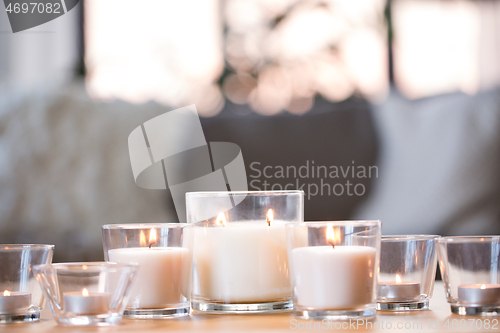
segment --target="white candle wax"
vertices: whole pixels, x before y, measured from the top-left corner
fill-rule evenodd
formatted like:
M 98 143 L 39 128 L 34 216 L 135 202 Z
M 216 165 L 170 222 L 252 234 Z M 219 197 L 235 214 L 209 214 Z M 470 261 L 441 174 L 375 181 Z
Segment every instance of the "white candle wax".
M 63 294 L 63 299 L 64 311 L 79 315 L 93 315 L 104 314 L 109 311 L 110 293 L 102 292 L 92 292 L 88 293 L 82 292 L 67 292 Z
M 387 299 L 392 301 L 397 300 L 399 301 L 412 300 L 419 298 L 420 294 L 420 289 L 421 285 L 417 282 L 405 281 L 398 282 L 394 281 L 386 281 L 378 283 L 377 296 L 380 299 Z
M 10 292 L 6 290 L 0 294 L 0 313 L 14 313 L 19 311 L 28 309 L 31 305 L 31 294 L 28 292 Z
M 285 223 L 281 221 L 273 221 L 270 226 L 264 220 L 248 222 L 235 222 L 227 223 L 225 227 L 216 227 L 196 228 L 195 238 L 194 267 L 196 271 L 193 294 L 202 298 L 229 303 L 250 303 L 280 300 L 291 296 L 286 245 Z
M 484 305 L 500 304 L 500 284 L 471 284 L 469 285 L 458 285 L 458 300 L 460 303 L 464 303 Z
M 376 249 L 371 247 L 355 246 L 311 246 L 292 249 L 292 258 L 294 267 L 295 293 L 295 298 L 298 305 L 306 308 L 326 310 L 342 310 L 359 308 L 374 301 L 374 282 Z
M 110 261 L 115 262 L 134 262 L 139 264 L 138 270 L 132 289 L 128 305 L 129 308 L 140 309 L 157 309 L 166 307 L 180 303 L 186 300 L 182 299 L 189 296 L 189 282 L 190 277 L 184 274 L 188 270 L 191 265 L 190 255 L 188 249 L 179 247 L 138 247 L 136 248 L 125 248 L 109 250 L 108 255 Z

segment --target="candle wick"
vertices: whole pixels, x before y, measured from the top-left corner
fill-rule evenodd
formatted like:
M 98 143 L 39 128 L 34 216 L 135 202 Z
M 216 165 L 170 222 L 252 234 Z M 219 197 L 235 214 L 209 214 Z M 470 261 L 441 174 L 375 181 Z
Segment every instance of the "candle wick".
M 334 242 L 332 241 L 330 241 L 326 242 L 331 245 L 334 250 L 335 247 Z
M 150 243 L 149 247 L 151 250 L 152 245 L 157 243 L 154 241 Z
M 271 220 L 268 218 L 266 218 L 266 221 L 267 223 L 269 227 L 271 223 Z

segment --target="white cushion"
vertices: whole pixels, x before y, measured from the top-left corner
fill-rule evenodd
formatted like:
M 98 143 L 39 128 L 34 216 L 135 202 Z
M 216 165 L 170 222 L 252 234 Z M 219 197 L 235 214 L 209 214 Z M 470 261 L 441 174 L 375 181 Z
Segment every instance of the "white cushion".
M 372 107 L 373 115 L 380 141 L 379 178 L 374 180 L 374 187 L 367 200 L 355 214 L 357 218 L 383 220 L 383 234 L 433 233 L 444 234 L 477 234 L 500 233 L 500 95 L 497 89 L 472 96 L 456 93 L 413 101 L 407 100 L 394 91 L 382 105 Z

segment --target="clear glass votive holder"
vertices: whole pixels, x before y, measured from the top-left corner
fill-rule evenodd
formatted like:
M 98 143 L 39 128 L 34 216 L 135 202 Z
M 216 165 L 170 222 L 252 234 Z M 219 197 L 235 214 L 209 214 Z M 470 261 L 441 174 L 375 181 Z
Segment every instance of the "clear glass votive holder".
M 462 236 L 460 237 L 444 237 L 438 240 L 438 246 L 439 262 L 447 299 L 450 304 L 452 313 L 462 315 L 496 316 L 500 314 L 500 266 L 499 262 L 500 244 L 500 236 Z
M 290 272 L 293 291 L 293 311 L 295 316 L 305 319 L 347 320 L 358 318 L 367 319 L 376 315 L 376 288 L 380 249 L 381 221 L 333 221 L 331 222 L 307 222 L 287 225 L 287 230 Z
M 193 283 L 192 306 L 193 310 L 206 313 L 261 313 L 292 310 L 292 291 L 290 285 L 287 253 L 285 224 L 303 221 L 303 191 L 260 191 L 258 192 L 191 192 L 186 194 L 187 212 L 187 222 L 194 225 Z
M 121 320 L 124 309 L 129 296 L 134 275 L 137 269 L 137 264 L 128 264 L 97 262 L 84 262 L 80 263 L 62 263 L 34 266 L 36 277 L 49 301 L 50 308 L 54 318 L 58 324 L 68 326 L 105 326 L 114 324 Z
M 435 235 L 403 235 L 399 236 L 383 236 L 381 240 L 380 265 L 379 281 L 377 287 L 377 310 L 400 312 L 428 309 L 429 305 L 429 301 L 432 295 L 437 265 L 437 245 L 436 240 L 441 236 Z
M 0 250 L 0 323 L 25 322 L 38 321 L 40 317 L 40 313 L 44 305 L 44 299 L 42 291 L 36 280 L 32 270 L 33 265 L 46 264 L 51 263 L 54 249 L 54 245 L 20 244 L 1 244 Z
M 190 312 L 191 277 L 192 263 L 192 237 L 191 226 L 185 223 L 147 223 L 143 224 L 129 224 L 103 225 L 102 230 L 104 256 L 106 261 L 127 263 L 132 262 L 140 264 L 128 303 L 124 312 L 124 317 L 136 319 L 164 319 L 187 316 Z

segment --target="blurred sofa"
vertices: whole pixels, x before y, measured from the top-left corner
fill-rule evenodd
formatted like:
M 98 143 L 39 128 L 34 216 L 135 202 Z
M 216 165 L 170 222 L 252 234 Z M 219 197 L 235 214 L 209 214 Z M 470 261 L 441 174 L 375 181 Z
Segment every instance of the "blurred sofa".
M 496 88 L 472 96 L 461 93 L 451 93 L 413 101 L 408 101 L 394 90 L 383 104 L 372 107 L 372 114 L 380 142 L 380 153 L 378 157 L 380 176 L 375 182 L 372 193 L 354 214 L 353 218 L 380 218 L 383 222 L 383 234 L 428 233 L 446 235 L 465 235 L 500 234 L 500 90 Z
M 277 189 L 292 183 L 303 185 L 306 191 L 305 220 L 333 220 L 355 218 L 382 219 L 384 233 L 498 233 L 500 209 L 496 203 L 500 195 L 498 173 L 499 157 L 499 95 L 497 89 L 474 96 L 451 94 L 415 101 L 407 101 L 395 91 L 381 105 L 371 105 L 360 98 L 352 98 L 340 103 L 331 103 L 317 98 L 313 110 L 301 116 L 285 113 L 270 117 L 259 115 L 241 106 L 228 102 L 218 116 L 200 119 L 207 141 L 234 142 L 241 147 L 251 191 L 263 186 L 265 180 Z M 58 92 L 41 93 L 29 96 L 12 94 L 2 96 L 0 107 L 0 243 L 51 243 L 56 245 L 55 261 L 103 259 L 99 226 L 110 223 L 154 222 L 172 222 L 178 219 L 168 191 L 141 189 L 134 183 L 128 152 L 127 139 L 130 132 L 145 121 L 173 109 L 153 102 L 141 105 L 133 105 L 121 101 L 101 102 L 89 98 L 82 83 L 77 81 Z M 344 192 L 311 195 L 315 185 L 326 190 L 325 183 L 331 187 L 343 183 Z M 312 176 L 313 165 L 328 168 L 328 177 Z M 280 167 L 305 171 L 300 175 L 280 176 Z M 345 185 L 348 181 L 364 191 L 361 195 L 347 193 Z M 364 167 L 376 167 L 369 178 L 357 173 Z M 356 173 L 346 172 L 347 167 L 355 167 Z

